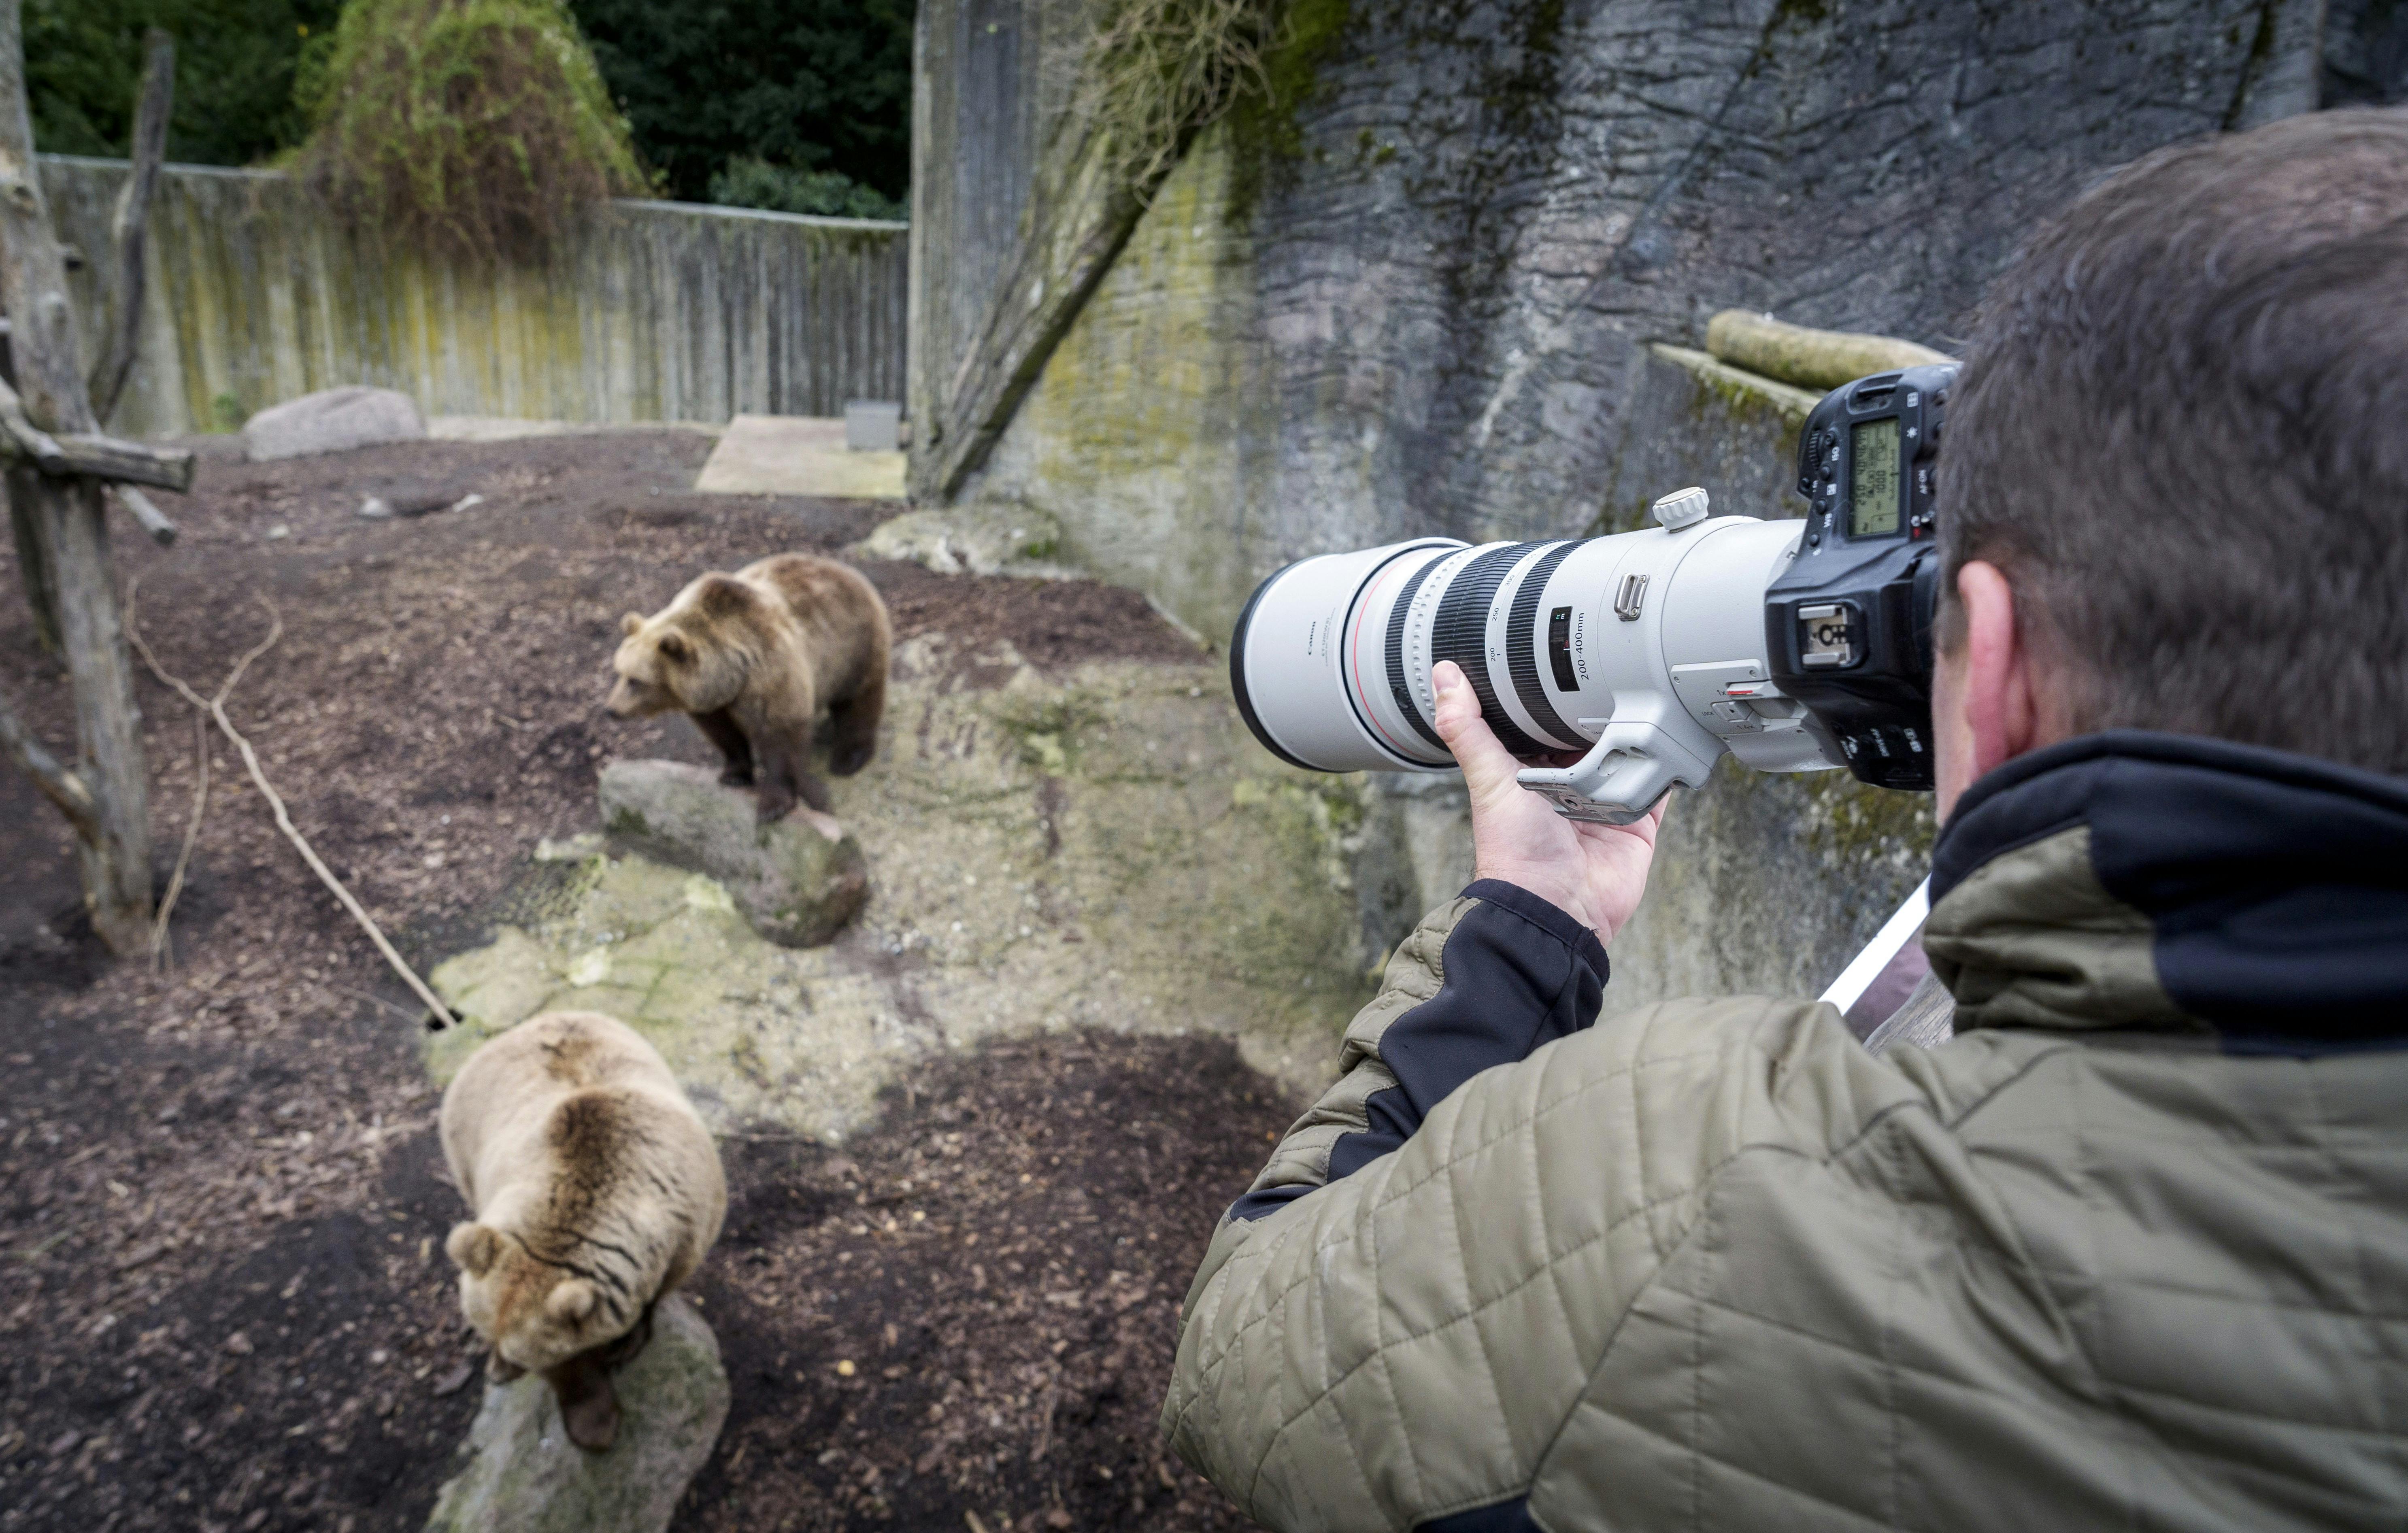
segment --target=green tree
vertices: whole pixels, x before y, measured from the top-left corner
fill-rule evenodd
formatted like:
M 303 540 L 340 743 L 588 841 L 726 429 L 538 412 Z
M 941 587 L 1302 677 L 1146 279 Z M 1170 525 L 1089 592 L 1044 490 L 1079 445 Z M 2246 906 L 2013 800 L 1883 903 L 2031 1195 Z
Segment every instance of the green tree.
M 668 194 L 692 201 L 711 198 L 715 177 L 723 193 L 759 191 L 758 206 L 865 207 L 824 180 L 776 176 L 776 170 L 839 175 L 895 202 L 906 196 L 909 181 L 913 0 L 571 0 L 572 8 L 648 165 L 665 176 Z M 758 162 L 772 173 L 735 163 Z
M 115 156 L 126 153 L 142 63 L 142 32 L 153 24 L 170 32 L 177 43 L 177 78 L 167 151 L 170 159 L 221 165 L 251 164 L 293 148 L 307 135 L 307 124 L 293 99 L 295 64 L 310 38 L 332 32 L 340 7 L 337 0 L 27 0 L 22 17 L 34 140 L 43 151 Z

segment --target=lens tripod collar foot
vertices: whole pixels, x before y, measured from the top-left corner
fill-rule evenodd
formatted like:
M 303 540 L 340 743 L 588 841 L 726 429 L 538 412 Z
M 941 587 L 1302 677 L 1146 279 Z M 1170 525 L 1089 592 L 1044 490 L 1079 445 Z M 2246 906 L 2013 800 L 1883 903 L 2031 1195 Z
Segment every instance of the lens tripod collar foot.
M 1521 786 L 1548 797 L 1562 815 L 1574 820 L 1621 825 L 1642 819 L 1676 782 L 1695 787 L 1704 782 L 1713 766 L 1652 721 L 1611 720 L 1588 753 L 1569 768 L 1526 768 L 1516 775 Z

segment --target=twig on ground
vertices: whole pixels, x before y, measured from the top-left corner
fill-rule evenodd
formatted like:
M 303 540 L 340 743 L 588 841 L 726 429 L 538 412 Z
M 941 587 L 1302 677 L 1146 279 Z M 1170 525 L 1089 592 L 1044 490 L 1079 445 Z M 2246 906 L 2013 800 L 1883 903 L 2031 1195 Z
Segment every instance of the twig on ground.
M 459 1025 L 457 1019 L 394 948 L 372 918 L 325 864 L 294 824 L 283 800 L 270 784 L 249 740 L 232 726 L 222 701 L 252 661 L 271 648 L 281 636 L 280 613 L 264 595 L 256 598 L 271 618 L 270 632 L 235 667 L 215 700 L 205 700 L 186 683 L 164 671 L 136 624 L 130 591 L 125 623 L 127 636 L 154 674 L 195 706 L 208 710 L 221 731 L 236 748 L 251 779 L 271 808 L 276 824 L 318 877 L 364 930 L 388 964 L 447 1028 Z
M 195 743 L 195 781 L 192 809 L 179 854 L 154 920 L 151 945 L 154 972 L 165 975 L 171 971 L 172 960 L 168 945 L 169 924 L 172 912 L 183 888 L 191 856 L 205 813 L 209 784 L 210 763 L 208 717 L 197 710 L 194 715 Z

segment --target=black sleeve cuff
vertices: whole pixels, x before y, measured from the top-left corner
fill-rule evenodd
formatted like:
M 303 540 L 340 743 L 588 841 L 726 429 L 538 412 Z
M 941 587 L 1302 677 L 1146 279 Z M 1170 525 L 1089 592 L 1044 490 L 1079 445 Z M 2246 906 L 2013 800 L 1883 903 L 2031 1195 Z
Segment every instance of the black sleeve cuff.
M 1572 955 L 1590 969 L 1601 988 L 1610 971 L 1606 952 L 1595 930 L 1550 901 L 1520 886 L 1500 880 L 1481 879 L 1465 887 L 1463 895 L 1505 909 L 1531 923 L 1572 951 Z

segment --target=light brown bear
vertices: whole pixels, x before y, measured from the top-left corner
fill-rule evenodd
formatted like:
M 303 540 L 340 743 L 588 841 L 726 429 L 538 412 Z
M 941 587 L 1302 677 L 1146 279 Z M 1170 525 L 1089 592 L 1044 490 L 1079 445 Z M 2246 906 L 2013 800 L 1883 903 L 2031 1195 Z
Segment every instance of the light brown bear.
M 707 573 L 687 585 L 668 606 L 649 619 L 629 612 L 613 663 L 618 680 L 606 706 L 620 718 L 644 717 L 673 709 L 686 711 L 725 758 L 723 782 L 757 786 L 758 818 L 775 820 L 791 809 L 797 795 L 819 811 L 830 807 L 825 787 L 807 767 L 814 719 L 824 709 L 829 716 L 831 770 L 851 776 L 871 759 L 883 707 L 892 639 L 889 615 L 874 586 L 850 566 L 809 555 L 781 554 L 756 562 L 733 574 Z
M 636 1354 L 649 1337 L 652 1304 L 692 1274 L 718 1236 L 725 1212 L 725 1184 L 714 1142 L 657 1052 L 629 1026 L 598 1012 L 554 1012 L 532 1018 L 486 1043 L 470 1057 L 444 1094 L 439 1134 L 449 1167 L 474 1216 L 452 1229 L 445 1250 L 459 1268 L 463 1310 L 471 1326 L 493 1349 L 487 1371 L 498 1383 L 538 1370 L 552 1384 L 571 1440 L 591 1450 L 607 1448 L 615 1434 L 617 1407 L 608 1370 Z

